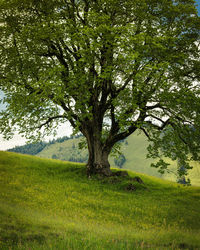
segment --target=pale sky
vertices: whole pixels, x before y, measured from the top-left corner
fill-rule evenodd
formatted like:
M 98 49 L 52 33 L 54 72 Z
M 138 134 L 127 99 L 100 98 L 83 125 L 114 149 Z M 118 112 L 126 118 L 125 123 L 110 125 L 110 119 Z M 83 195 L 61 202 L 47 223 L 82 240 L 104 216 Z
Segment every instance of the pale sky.
M 26 144 L 26 139 L 22 137 L 16 133 L 14 137 L 12 139 L 8 140 L 4 140 L 2 135 L 0 135 L 0 150 L 6 150 L 12 148 L 16 146 L 20 146 Z M 72 129 L 69 123 L 68 123 L 64 125 L 63 125 L 58 128 L 58 132 L 56 137 L 55 138 L 66 136 L 70 136 L 72 132 Z M 54 139 L 52 138 L 54 137 L 49 137 L 45 139 L 46 141 Z

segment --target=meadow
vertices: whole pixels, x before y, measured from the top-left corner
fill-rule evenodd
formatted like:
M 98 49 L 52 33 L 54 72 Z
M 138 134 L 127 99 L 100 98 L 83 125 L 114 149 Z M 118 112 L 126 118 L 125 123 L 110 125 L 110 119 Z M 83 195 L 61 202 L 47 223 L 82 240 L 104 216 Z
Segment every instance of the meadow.
M 129 177 L 116 177 L 102 178 L 98 176 L 87 179 L 85 165 L 56 160 L 44 159 L 38 157 L 0 151 L 0 249 L 29 249 L 33 250 L 44 249 L 122 249 L 200 249 L 200 187 L 186 186 L 181 185 L 154 177 L 129 171 Z M 134 182 L 134 176 L 139 176 L 145 184 Z M 129 190 L 130 185 L 134 186 L 134 190 Z

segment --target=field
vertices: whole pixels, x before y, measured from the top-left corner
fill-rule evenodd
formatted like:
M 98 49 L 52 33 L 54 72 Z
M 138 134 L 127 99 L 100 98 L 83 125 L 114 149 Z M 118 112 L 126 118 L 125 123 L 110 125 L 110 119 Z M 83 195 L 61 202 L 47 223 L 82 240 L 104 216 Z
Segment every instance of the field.
M 200 187 L 181 186 L 175 183 L 130 171 L 130 177 L 112 177 L 104 179 L 98 177 L 87 179 L 84 164 L 77 164 L 6 152 L 0 152 L 0 249 L 78 249 L 177 249 L 200 249 Z M 139 184 L 133 180 L 133 176 L 140 176 L 145 184 Z M 127 190 L 132 185 L 136 190 Z

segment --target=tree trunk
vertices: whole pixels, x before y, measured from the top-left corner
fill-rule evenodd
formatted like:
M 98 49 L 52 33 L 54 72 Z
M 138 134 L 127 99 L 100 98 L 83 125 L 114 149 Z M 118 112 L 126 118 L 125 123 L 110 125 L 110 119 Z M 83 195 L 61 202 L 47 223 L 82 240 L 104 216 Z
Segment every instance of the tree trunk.
M 112 175 L 112 171 L 110 169 L 110 165 L 108 159 L 108 158 L 110 151 L 108 148 L 106 150 L 103 146 L 102 143 L 99 138 L 92 133 L 87 133 L 87 137 L 86 135 L 87 140 L 89 155 L 89 157 L 87 165 L 87 172 L 88 176 L 99 174 L 105 176 L 110 176 Z
M 95 174 L 99 174 L 105 176 L 110 176 L 112 175 L 112 171 L 110 169 L 110 165 L 108 159 L 108 155 L 106 152 L 102 152 L 101 150 L 94 148 L 94 150 L 93 152 L 89 151 L 89 157 L 87 165 L 87 172 L 88 176 L 95 175 Z

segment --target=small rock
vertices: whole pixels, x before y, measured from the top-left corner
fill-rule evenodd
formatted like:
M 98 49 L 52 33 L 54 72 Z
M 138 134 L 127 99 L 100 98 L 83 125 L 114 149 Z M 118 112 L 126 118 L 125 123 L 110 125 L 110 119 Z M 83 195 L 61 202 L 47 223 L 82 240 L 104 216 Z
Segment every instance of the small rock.
M 180 243 L 179 245 L 180 249 L 189 249 L 189 246 L 185 243 Z
M 126 188 L 126 190 L 131 191 L 135 191 L 136 189 L 136 187 L 131 183 L 130 182 Z
M 133 178 L 132 181 L 139 182 L 137 183 L 143 184 L 144 184 L 144 183 L 140 177 L 137 176 Z
M 126 171 L 118 171 L 113 174 L 116 176 L 122 176 L 120 177 L 128 176 L 128 172 Z

